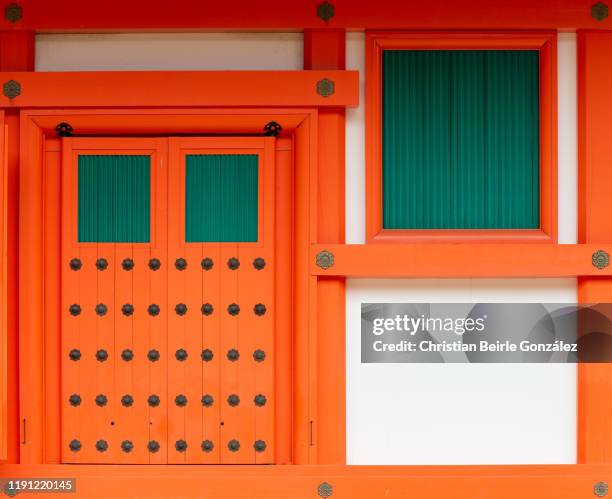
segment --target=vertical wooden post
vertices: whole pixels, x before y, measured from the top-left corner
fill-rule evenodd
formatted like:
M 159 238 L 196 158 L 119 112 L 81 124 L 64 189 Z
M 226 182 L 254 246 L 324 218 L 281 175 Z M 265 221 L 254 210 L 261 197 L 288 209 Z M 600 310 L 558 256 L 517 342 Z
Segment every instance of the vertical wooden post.
M 612 239 L 612 204 L 610 194 L 612 190 L 612 148 L 610 144 L 610 117 L 612 113 L 612 67 L 609 62 L 612 49 L 612 32 L 578 32 L 578 122 L 579 138 L 578 143 L 579 165 L 579 243 L 610 243 Z M 612 463 L 612 364 L 581 364 L 579 368 L 578 393 L 578 464 Z M 582 303 L 612 302 L 612 279 L 600 277 L 578 278 L 578 299 Z
M 320 464 L 344 464 L 346 459 L 346 441 L 345 432 L 346 420 L 345 401 L 346 397 L 345 362 L 346 353 L 345 342 L 345 280 L 341 278 L 319 278 L 317 282 L 316 359 L 316 397 L 317 417 L 313 425 L 313 444 L 317 447 L 312 462 Z M 345 113 L 343 108 L 320 111 L 318 121 L 318 169 L 317 238 L 318 243 L 343 243 L 345 239 Z M 337 29 L 306 30 L 304 34 L 304 69 L 311 70 L 345 69 L 345 31 Z
M 8 386 L 8 442 L 7 463 L 17 463 L 20 459 L 20 443 L 19 386 L 19 352 L 18 348 L 19 314 L 18 280 L 19 252 L 19 110 L 7 110 L 5 117 L 5 123 L 8 129 L 7 140 L 7 190 L 8 194 L 7 207 L 8 211 L 7 218 L 8 239 L 7 258 L 7 272 L 8 295 L 7 304 L 8 326 L 8 364 L 7 368 Z M 34 71 L 34 50 L 35 40 L 34 33 L 30 31 L 1 31 L 0 36 L 0 71 Z M 4 84 L 4 79 L 0 84 Z

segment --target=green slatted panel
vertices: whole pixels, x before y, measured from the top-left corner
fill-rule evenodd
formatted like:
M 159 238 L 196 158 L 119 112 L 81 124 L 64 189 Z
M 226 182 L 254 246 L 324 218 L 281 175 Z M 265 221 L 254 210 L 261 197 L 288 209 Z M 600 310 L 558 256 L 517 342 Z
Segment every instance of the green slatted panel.
M 78 161 L 78 242 L 150 242 L 150 157 L 138 155 L 80 155 Z
M 384 51 L 383 59 L 383 227 L 387 229 L 534 229 L 539 227 L 539 57 L 537 51 Z
M 186 242 L 257 242 L 258 232 L 258 155 L 236 154 L 218 155 L 186 155 Z

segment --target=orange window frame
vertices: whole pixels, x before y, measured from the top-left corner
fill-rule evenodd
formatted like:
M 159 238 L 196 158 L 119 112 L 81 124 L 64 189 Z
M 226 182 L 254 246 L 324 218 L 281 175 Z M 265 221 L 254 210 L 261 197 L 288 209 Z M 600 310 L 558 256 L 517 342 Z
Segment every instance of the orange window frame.
M 367 32 L 366 39 L 366 238 L 368 243 L 428 242 L 516 242 L 557 243 L 557 130 L 556 33 L 548 31 L 534 32 Z M 531 230 L 513 229 L 452 229 L 448 230 L 432 229 L 383 229 L 382 154 L 382 53 L 386 50 L 492 50 L 535 50 L 539 51 L 540 161 L 540 228 Z

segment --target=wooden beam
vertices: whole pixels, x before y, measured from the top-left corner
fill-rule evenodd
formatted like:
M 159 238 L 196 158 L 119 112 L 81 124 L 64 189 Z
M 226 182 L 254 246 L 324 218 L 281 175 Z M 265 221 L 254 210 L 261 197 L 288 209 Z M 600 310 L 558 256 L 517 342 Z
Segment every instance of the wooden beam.
M 397 29 L 450 29 L 465 28 L 476 29 L 591 28 L 610 29 L 611 18 L 599 22 L 591 16 L 591 6 L 597 2 L 590 0 L 497 0 L 493 3 L 485 1 L 445 0 L 437 2 L 400 2 L 396 0 L 328 0 L 334 7 L 333 17 L 327 18 L 318 16 L 318 7 L 324 0 L 269 0 L 264 4 L 250 0 L 229 0 L 221 2 L 194 0 L 133 0 L 129 1 L 109 0 L 101 7 L 99 3 L 79 0 L 62 0 L 60 9 L 56 3 L 45 0 L 19 0 L 23 13 L 21 21 L 11 22 L 2 18 L 0 28 L 45 31 L 125 31 L 146 30 L 153 31 L 168 30 L 248 29 L 300 30 L 304 28 Z
M 324 483 L 330 485 L 333 499 L 413 498 L 432 499 L 446 499 L 450 497 L 461 499 L 514 499 L 521 497 L 544 499 L 572 499 L 596 497 L 595 488 L 598 483 L 612 483 L 612 466 L 598 465 L 473 466 L 193 466 L 136 465 L 126 466 L 92 465 L 8 465 L 0 469 L 0 478 L 76 478 L 76 496 L 91 498 L 176 497 L 178 490 L 181 497 L 222 497 L 227 499 L 250 498 L 283 499 L 317 499 L 326 495 L 319 493 L 319 486 Z
M 578 89 L 579 213 L 579 243 L 605 245 L 612 242 L 612 198 L 610 194 L 612 190 L 612 149 L 610 145 L 610 117 L 612 113 L 612 68 L 609 62 L 612 49 L 612 33 L 580 32 L 578 38 Z M 578 461 L 582 463 L 612 463 L 612 364 L 580 364 L 579 368 L 578 399 Z M 612 302 L 612 279 L 582 276 L 578 280 L 578 298 L 580 302 Z
M 329 277 L 334 276 L 391 278 L 412 277 L 446 278 L 509 277 L 529 277 L 612 276 L 612 265 L 599 269 L 593 265 L 593 254 L 600 250 L 611 253 L 612 245 L 584 244 L 578 245 L 485 243 L 479 244 L 459 244 L 431 243 L 427 244 L 365 244 L 361 245 L 319 244 L 311 246 L 310 270 L 313 275 Z M 316 265 L 317 255 L 324 250 L 333 254 L 335 264 L 326 270 Z
M 211 107 L 240 106 L 258 107 L 267 106 L 295 106 L 328 107 L 356 106 L 358 102 L 358 71 L 218 71 L 118 72 L 4 73 L 2 81 L 15 80 L 21 85 L 21 93 L 13 99 L 0 95 L 0 108 L 51 107 L 132 107 L 137 103 L 142 107 L 207 106 Z M 334 82 L 334 92 L 328 96 L 322 96 L 317 91 L 317 83 L 325 78 Z

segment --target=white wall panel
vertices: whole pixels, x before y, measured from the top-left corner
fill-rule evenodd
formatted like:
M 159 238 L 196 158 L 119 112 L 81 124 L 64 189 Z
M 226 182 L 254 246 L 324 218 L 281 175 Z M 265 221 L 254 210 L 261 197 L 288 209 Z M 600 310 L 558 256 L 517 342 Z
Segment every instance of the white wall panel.
M 121 70 L 303 70 L 303 37 L 300 33 L 140 33 L 136 34 L 41 34 L 36 36 L 36 57 L 35 66 L 37 71 L 98 71 Z

